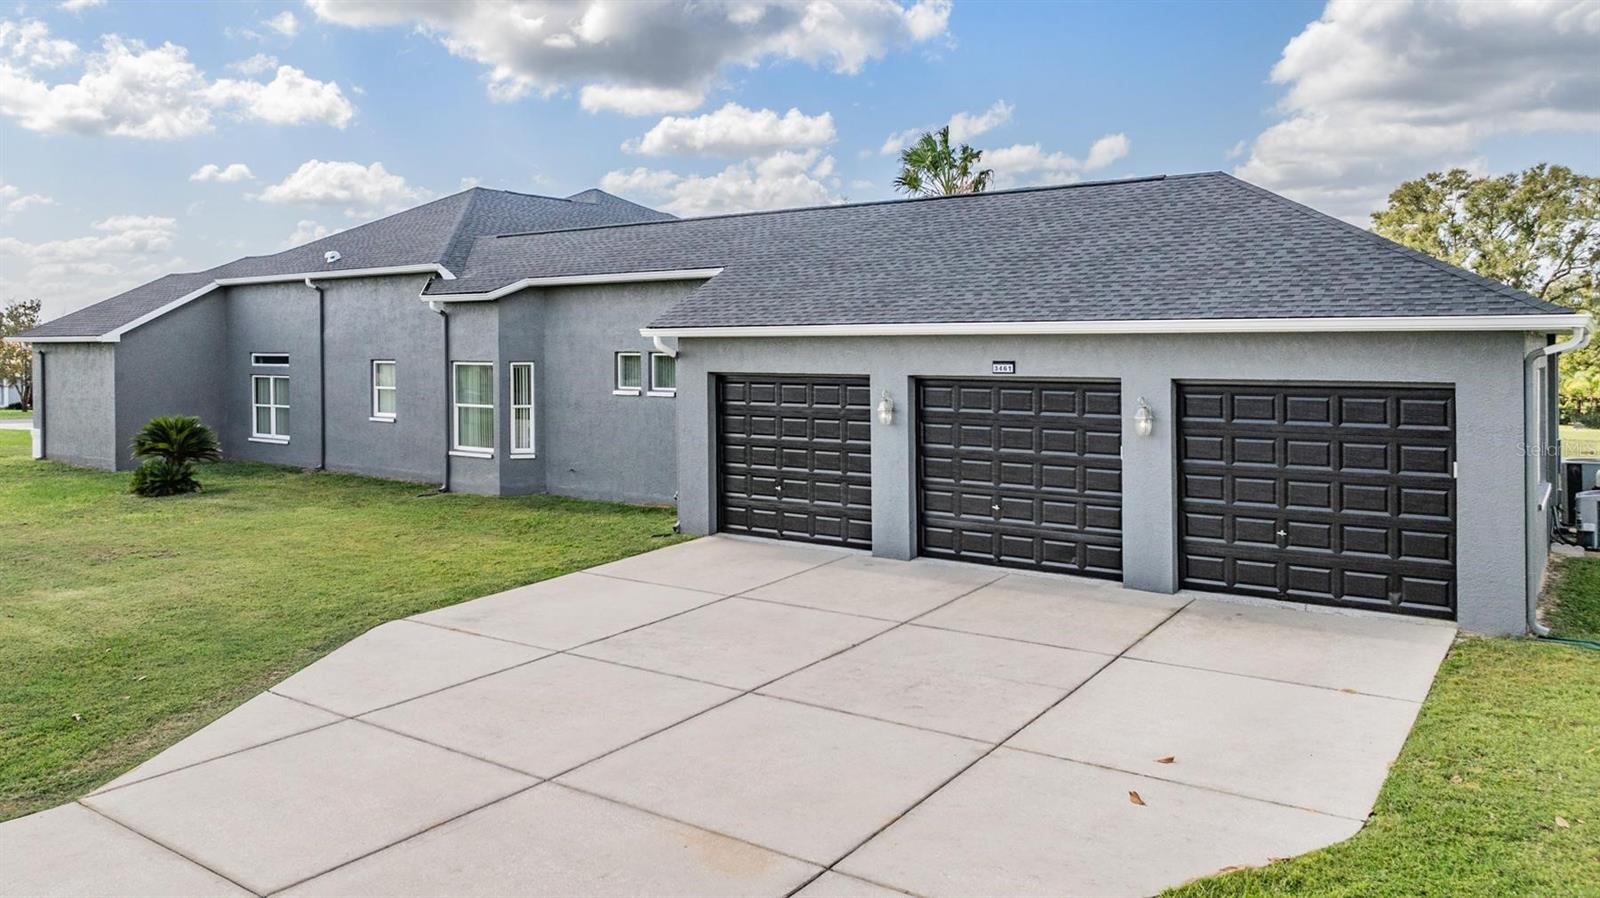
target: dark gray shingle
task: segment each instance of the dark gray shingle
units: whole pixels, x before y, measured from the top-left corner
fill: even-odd
[[[950,197],[725,216],[475,240],[461,278],[429,284],[429,294],[485,292],[524,278],[720,266],[725,269],[650,324],[655,327],[690,327],[1155,319],[1547,314],[1564,310],[1409,250],[1220,172]]]

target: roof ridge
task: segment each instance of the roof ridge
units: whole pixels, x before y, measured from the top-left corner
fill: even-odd
[[[822,205],[803,206],[634,222],[627,222],[537,231],[528,231],[489,235],[497,239],[616,228],[683,223],[780,214],[812,212],[876,206],[977,199],[981,198],[1084,188],[1114,186],[1187,178],[1205,177],[1224,173],[1218,172],[1201,172],[1176,175],[1154,175],[1050,185],[1041,185],[1000,190],[935,196],[925,196]],[[616,197],[626,202],[633,202],[622,197]]]
[[[1219,172],[1227,182],[1318,220],[1332,223],[1391,251],[1465,280],[1469,283],[1517,300],[1539,311],[1547,311],[1551,308],[1572,311],[1533,296],[1527,292],[1493,280],[1398,243],[1376,233],[1360,227],[1227,173]]]

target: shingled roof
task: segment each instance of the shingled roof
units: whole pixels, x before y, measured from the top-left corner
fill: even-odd
[[[453,272],[465,264],[474,239],[487,234],[572,228],[628,222],[669,220],[673,217],[598,190],[588,190],[564,199],[481,188],[472,188],[276,254],[246,257],[203,271],[167,275],[101,302],[47,322],[19,336],[26,338],[96,337],[109,333],[221,279],[307,274],[331,274],[358,270],[434,265]],[[341,254],[338,262],[326,263],[323,254],[331,249]]]
[[[936,198],[801,209],[477,239],[457,280],[431,282],[426,293],[443,297],[493,291],[526,279],[681,269],[724,269],[649,324],[654,329],[898,324],[1286,318],[1549,315],[1570,311],[1425,256],[1222,173],[1204,173]]]

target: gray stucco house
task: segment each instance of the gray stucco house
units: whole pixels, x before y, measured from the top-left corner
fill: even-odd
[[[1141,590],[1199,589],[1456,620],[1475,632],[1520,632],[1545,568],[1555,487],[1555,356],[1588,340],[1590,319],[1421,255],[1219,172],[680,220],[593,190],[560,200],[476,188],[285,252],[163,278],[30,331],[37,355],[36,455],[74,464],[125,469],[130,435],[154,414],[194,413],[216,426],[229,457],[438,483],[449,489],[500,495],[536,492],[677,505],[683,528],[855,546],[889,558],[925,556],[1109,578]]]

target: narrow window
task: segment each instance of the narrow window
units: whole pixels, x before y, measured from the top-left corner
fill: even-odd
[[[511,455],[516,456],[531,457],[535,454],[534,435],[534,364],[529,362],[510,362],[511,390],[510,402],[511,414]]]
[[[260,367],[289,367],[289,355],[280,353],[252,353],[251,360],[253,366]]]
[[[252,402],[253,408],[252,439],[273,442],[288,442],[290,432],[289,377],[283,376],[253,375],[252,380]]]
[[[653,396],[674,396],[676,391],[675,366],[675,357],[663,353],[651,353],[650,384],[649,394]]]
[[[454,376],[454,449],[474,453],[492,453],[494,446],[494,404],[493,367],[490,363],[458,362],[453,366]]]
[[[396,417],[397,402],[396,363],[392,360],[373,360],[371,368],[372,396],[372,405],[371,418],[381,421],[393,421]]]
[[[638,352],[617,352],[616,357],[616,375],[614,393],[620,395],[638,395],[642,390],[643,375],[642,355]]]

